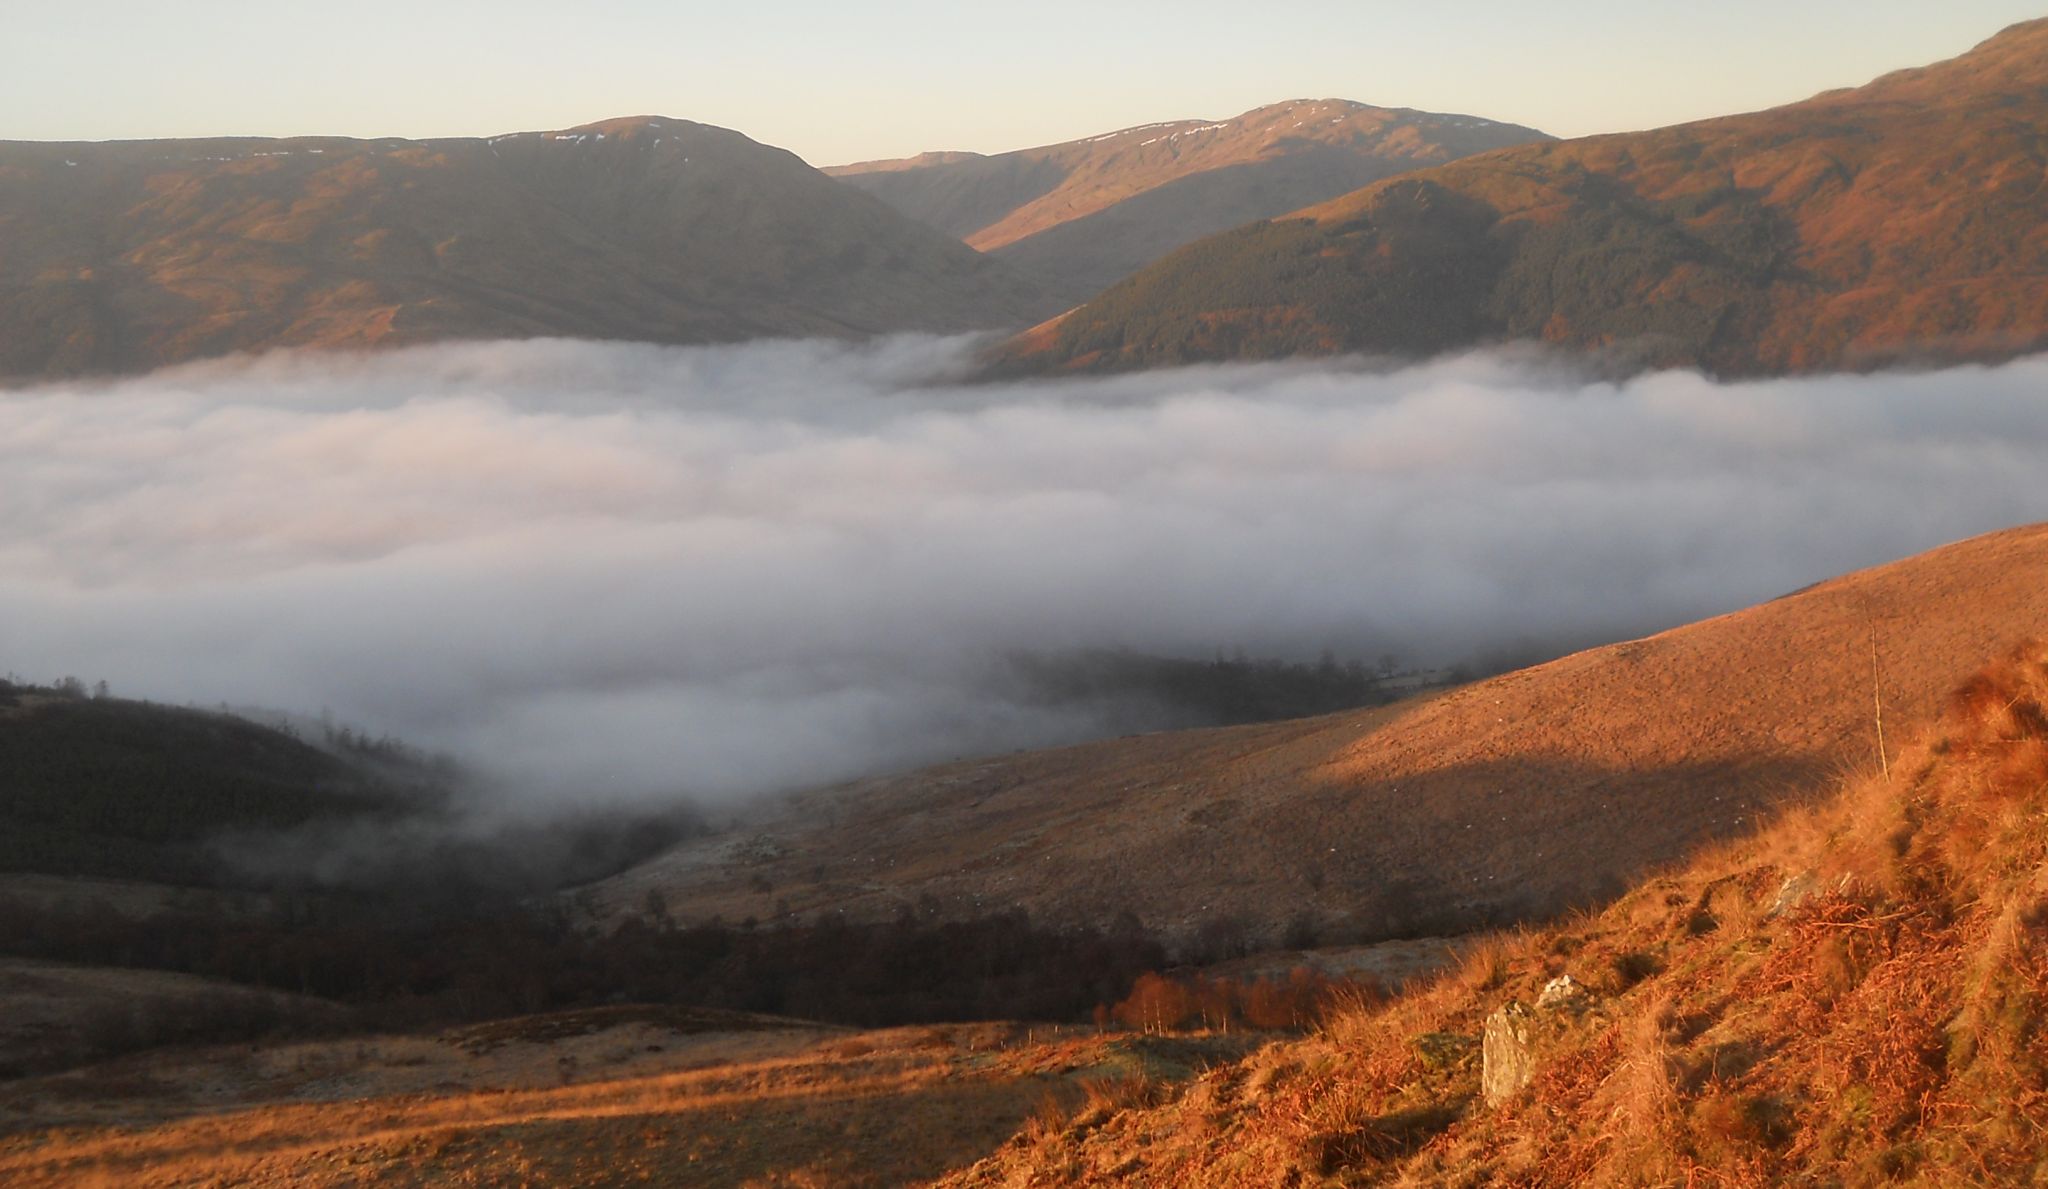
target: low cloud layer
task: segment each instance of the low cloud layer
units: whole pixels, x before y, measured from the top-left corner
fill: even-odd
[[[360,358],[290,355],[177,369],[138,379],[0,393],[0,670],[109,680],[118,694],[331,714],[477,763],[514,804],[735,797],[965,754],[1077,738],[1102,727],[1092,708],[1027,704],[990,676],[1003,653],[1111,647],[1179,655],[1398,656],[1417,665],[1624,637],[1750,604],[1824,577],[2048,513],[2048,359],[1985,369],[1718,385],[1684,373],[1596,384],[1539,361],[1477,355],[1391,373],[1327,363],[1205,369],[1096,380],[963,387],[964,341],[908,338],[867,345],[780,342],[698,350],[548,341],[440,347]]]

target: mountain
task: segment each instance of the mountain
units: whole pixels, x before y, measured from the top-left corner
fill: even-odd
[[[965,917],[1022,907],[1040,922],[1112,924],[1125,912],[1175,942],[1268,943],[1285,932],[1308,933],[1326,944],[1468,930],[1610,898],[1648,867],[1676,860],[1707,839],[1737,835],[1785,803],[1819,795],[1843,769],[1878,764],[1876,701],[1892,742],[1934,714],[1962,668],[2026,635],[2048,632],[2048,524],[1994,534],[1835,580],[1740,612],[1475,683],[1433,698],[1291,722],[1154,734],[955,764],[803,795],[728,833],[695,840],[593,889],[601,906],[630,915],[656,890],[679,919],[826,913],[885,920],[907,905]]]
[[[1342,100],[1295,100],[1260,108],[1221,122],[1190,120],[1151,124],[1074,141],[990,156],[967,153],[929,153],[903,160],[868,162],[827,169],[829,173],[1017,268],[1067,304],[1078,303],[1180,246],[1219,231],[1344,194],[1382,178],[1501,147],[1548,139],[1532,129],[1472,117],[1383,108]]]
[[[996,370],[1112,369],[1348,351],[1413,356],[1519,339],[1614,355],[1625,365],[1698,367],[1722,374],[1792,372],[1925,358],[1998,358],[2048,343],[2048,227],[2040,193],[2048,166],[2048,20],[2018,24],[1956,59],[1772,110],[1644,132],[1521,146],[1383,181],[1322,205],[1202,240],[1007,345],[996,357]]]
[[[2048,1176],[2043,1002],[2048,1002],[2048,919],[2043,898],[2048,849],[2037,823],[2048,810],[2048,646],[2037,640],[1992,662],[1956,692],[1944,713],[1884,771],[1842,784],[1828,802],[1638,886],[1604,912],[1480,947],[1457,973],[1414,995],[1337,1014],[1316,1037],[1278,1043],[1181,1086],[1131,1085],[1109,1106],[1045,1119],[970,1169],[939,1181],[947,1186],[1160,1184],[1299,1185],[2041,1185]]]
[[[783,335],[846,335],[908,330],[950,331],[1023,325],[1048,310],[1044,297],[1006,268],[817,173],[792,155],[723,129],[680,120],[634,117],[554,132],[425,141],[322,138],[0,144],[0,379],[140,370],[189,359],[285,346],[363,348],[489,337],[569,336],[688,343]]]

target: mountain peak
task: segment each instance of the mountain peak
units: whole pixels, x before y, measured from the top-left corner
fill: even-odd
[[[829,172],[910,214],[1014,264],[1061,299],[1076,303],[1183,243],[1231,226],[1277,215],[1403,170],[1546,137],[1534,130],[1471,117],[1386,108],[1335,98],[1286,100],[1220,120],[1188,119],[1140,124],[1070,141],[986,157],[942,155],[842,167]]]

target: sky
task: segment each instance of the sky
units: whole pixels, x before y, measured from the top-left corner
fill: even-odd
[[[2048,356],[1994,368],[1717,383],[1682,372],[1603,382],[1529,355],[1474,354],[1386,372],[1341,359],[1170,370],[1119,377],[958,386],[974,341],[907,337],[867,343],[773,342],[694,348],[554,341],[449,345],[364,356],[281,353],[14,391],[0,405],[0,659],[31,680],[107,680],[117,694],[319,715],[452,753],[480,770],[499,809],[737,798],[928,762],[1121,732],[1132,708],[1033,697],[1004,658],[1112,648],[1185,657],[1398,658],[1421,666],[1618,639],[1756,603],[1829,576],[2048,515]]]
[[[599,0],[573,5],[531,0],[369,0],[316,4],[258,0],[0,0],[0,139],[85,140],[214,135],[467,136],[570,125],[623,115],[664,114],[730,127],[823,165],[942,149],[1000,152],[1166,119],[1223,117],[1286,98],[1334,98],[1477,115],[1568,136],[1640,128],[1771,106],[1962,52],[2010,23],[2043,15],[2043,0],[1726,0],[1710,5],[1614,0],[1389,2],[1306,0],[1277,8],[1238,0],[1049,0],[1002,7],[942,0],[849,4],[834,0],[770,0],[756,4]]]

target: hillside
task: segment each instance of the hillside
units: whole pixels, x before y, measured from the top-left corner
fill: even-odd
[[[1296,100],[1263,107],[1224,121],[1185,120],[1140,126],[1099,136],[1001,154],[929,153],[905,160],[866,162],[825,171],[1015,267],[1065,304],[1078,303],[1178,247],[1227,228],[1297,210],[1395,174],[1510,145],[1547,138],[1534,130],[1472,117],[1376,107],[1344,100]]]
[[[820,175],[792,155],[719,128],[673,119],[632,118],[543,133],[449,140],[237,139],[89,143],[0,143],[0,351],[0,380],[130,371],[234,352],[289,346],[365,348],[467,338],[561,336],[695,343],[758,337],[1017,327],[1055,307],[1008,269]]]
[[[2040,198],[2048,143],[2048,20],[2014,26],[1962,57],[1773,110],[1656,130],[1510,148],[1376,184],[1282,220],[1254,224],[1200,241],[1001,349],[995,370],[1112,369],[1348,351],[1414,356],[1526,339],[1610,357],[1624,366],[1689,366],[1727,375],[1861,367],[1896,359],[2004,357],[2048,343],[2048,233]]]
[[[2048,807],[2048,647],[2036,641],[1993,664],[1955,693],[1944,716],[1879,770],[1848,783],[1831,801],[1641,885],[1606,910],[1555,929],[1503,938],[1431,989],[1386,1007],[1339,1015],[1316,1039],[1280,1044],[1208,1073],[1161,1105],[1102,1110],[1038,1128],[945,1185],[1142,1184],[1718,1185],[2039,1184],[2048,1176],[2047,1124],[2048,844],[2037,824]]]
[[[2048,920],[2048,645],[2022,645],[1941,700],[1946,710],[1827,796],[1640,882],[1600,912],[1471,944],[1460,968],[1400,997],[1339,1008],[1306,1038],[1242,1032],[1188,1035],[985,1023],[853,1032],[787,1019],[669,1005],[621,1004],[401,1034],[161,1050],[0,1084],[0,1172],[11,1185],[70,1185],[83,1177],[149,1186],[225,1178],[247,1184],[633,1183],[1047,1185],[1524,1185],[2035,1184],[2048,1173],[2038,1135],[2048,1125],[2045,924]],[[9,1002],[37,1011],[100,1011],[111,994],[149,993],[166,1003],[243,992],[176,979],[15,963],[0,973]],[[87,984],[100,1001],[47,1001],[52,988]]]
[[[956,764],[807,794],[769,807],[732,833],[695,840],[591,890],[597,902],[628,915],[655,889],[679,919],[777,917],[826,911],[882,920],[917,902],[962,917],[1022,906],[1040,921],[1111,923],[1127,912],[1166,937],[1224,947],[1304,930],[1327,944],[1469,929],[1611,897],[1648,866],[1676,859],[1704,840],[1748,831],[1758,815],[1820,793],[1845,766],[1876,762],[1874,691],[1893,739],[1934,715],[1963,658],[1989,655],[2021,636],[2048,630],[2048,524],[1992,534],[1819,585],[1759,606],[1637,641],[1599,648],[1416,702],[1284,723],[1155,734]]]
[[[438,773],[406,765],[389,766],[324,750],[282,731],[230,715],[0,682],[0,872],[206,884],[222,875],[209,843],[225,831],[281,831],[323,820],[350,821],[396,816],[438,793]]]

